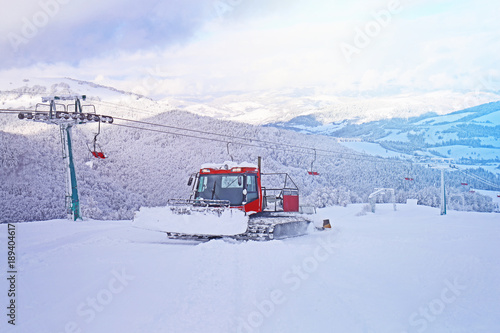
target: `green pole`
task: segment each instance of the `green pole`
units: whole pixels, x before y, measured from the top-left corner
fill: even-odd
[[[71,182],[71,208],[73,215],[74,222],[78,219],[82,219],[80,212],[79,199],[78,194],[76,174],[73,159],[72,149],[71,142],[71,130],[72,126],[68,125],[66,128],[67,140],[68,155],[69,161],[69,166]]]

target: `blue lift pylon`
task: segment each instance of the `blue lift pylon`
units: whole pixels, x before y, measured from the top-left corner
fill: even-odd
[[[51,124],[55,124],[60,126],[60,130],[64,164],[65,166],[66,192],[65,196],[66,200],[66,211],[69,218],[75,221],[79,219],[82,220],[75,167],[73,159],[72,142],[72,127],[79,124],[83,124],[91,122],[102,122],[113,123],[113,118],[109,116],[99,115],[95,114],[95,107],[92,105],[86,105],[92,108],[93,112],[83,114],[81,101],[85,101],[86,95],[66,95],[64,96],[56,96],[42,97],[42,103],[51,102],[47,104],[38,103],[34,112],[28,111],[23,111],[18,114],[19,119],[24,119]],[[56,103],[59,101],[74,101],[74,104],[68,104]],[[44,106],[49,109],[46,111],[39,111]],[[74,106],[74,112],[69,112],[69,108]]]

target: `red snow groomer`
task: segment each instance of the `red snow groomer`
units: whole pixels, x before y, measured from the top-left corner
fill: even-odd
[[[198,173],[192,175],[187,184],[192,187],[192,194],[189,200],[177,199],[169,201],[167,207],[151,208],[143,208],[136,213],[135,224],[146,228],[166,232],[170,238],[214,238],[228,236],[240,239],[255,239],[259,240],[287,238],[306,234],[309,227],[313,222],[312,217],[302,214],[299,205],[299,189],[287,173],[275,173],[267,174],[261,173],[260,166],[247,163],[224,162],[223,164],[204,164]]]

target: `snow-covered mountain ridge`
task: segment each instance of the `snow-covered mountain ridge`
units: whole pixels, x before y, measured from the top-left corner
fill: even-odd
[[[328,124],[324,125],[313,116],[307,116],[297,117],[287,122],[281,122],[267,125],[311,134],[319,134],[342,138],[359,138],[364,142],[349,142],[344,144],[356,150],[385,156],[394,153],[431,158],[452,158],[455,163],[482,166],[500,173],[498,167],[500,163],[500,102],[493,102],[442,115],[432,113],[406,119],[396,118],[364,123],[360,124],[353,121],[346,121]]]
[[[469,107],[500,100],[500,95],[490,92],[462,93],[450,91],[441,91],[429,93],[417,93],[382,96],[340,96],[318,88],[311,88],[307,89],[292,89],[284,91],[277,91],[242,93],[236,92],[221,96],[209,96],[204,98],[184,97],[181,104],[176,106],[194,113],[214,117],[220,119],[242,122],[259,125],[288,121],[301,116],[311,116],[323,124],[348,120],[360,123],[396,118],[407,118],[416,117],[431,112],[442,115]]]
[[[5,107],[34,106],[38,100],[31,102],[23,96],[12,94],[16,92],[30,93],[34,96],[38,94],[76,93],[85,94],[90,98],[123,103],[129,103],[136,107],[152,108],[155,104],[160,106],[185,110],[203,116],[258,125],[289,121],[299,116],[310,116],[325,124],[347,120],[361,123],[394,118],[406,118],[417,117],[430,112],[442,115],[470,107],[500,100],[500,95],[492,91],[485,92],[481,91],[469,92],[441,91],[422,93],[404,93],[381,96],[351,95],[340,95],[327,87],[313,87],[279,90],[246,92],[232,91],[216,95],[202,96],[195,95],[175,96],[164,93],[165,97],[159,100],[153,100],[142,95],[91,82],[69,78],[20,78],[16,80],[0,78],[0,103]]]

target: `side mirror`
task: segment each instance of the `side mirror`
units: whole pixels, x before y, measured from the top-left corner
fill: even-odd
[[[193,182],[193,177],[190,177],[188,181],[188,184],[186,185],[191,186]]]
[[[238,186],[242,186],[243,182],[243,177],[242,176],[238,176]]]
[[[243,196],[243,199],[242,204],[245,205],[247,200],[247,192],[248,194],[246,187],[245,190],[244,188],[242,192]]]

